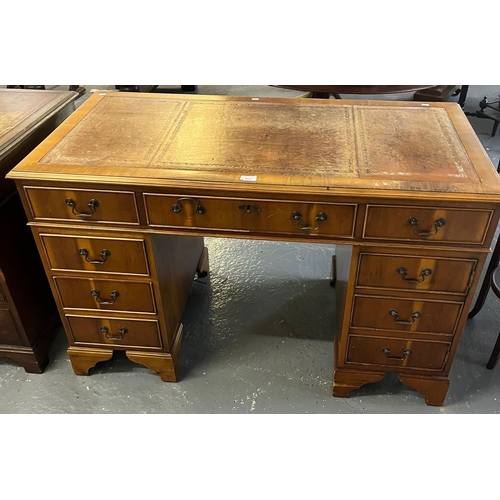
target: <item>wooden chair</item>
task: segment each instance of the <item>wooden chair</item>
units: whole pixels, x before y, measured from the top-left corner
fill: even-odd
[[[473,318],[483,307],[490,288],[491,288],[497,297],[500,298],[500,237],[499,237],[496,244],[487,269],[475,304],[468,316],[468,318]],[[499,332],[496,342],[489,360],[486,366],[489,369],[493,369],[497,364],[500,353],[500,334]]]

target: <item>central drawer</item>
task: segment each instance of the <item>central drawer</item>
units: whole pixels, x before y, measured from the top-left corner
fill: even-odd
[[[95,278],[90,279],[55,276],[54,280],[56,284],[63,308],[70,309],[81,309],[147,313],[156,313],[152,284],[148,282],[112,280],[107,280]]]
[[[438,334],[452,336],[455,331],[463,305],[462,303],[426,300],[408,299],[385,297],[355,295],[351,324],[352,328],[379,330],[395,330],[407,332]]]
[[[146,256],[145,243],[142,239],[108,238],[102,238],[86,236],[79,236],[44,234],[39,234],[52,270],[58,270],[100,273],[114,273],[149,276],[149,270]]]
[[[168,195],[152,194],[144,194],[148,224],[155,227],[177,227],[230,230],[263,233],[267,232],[309,235],[317,235],[342,238],[353,238],[357,204],[344,203],[318,203],[291,202],[255,199],[181,197]]]
[[[66,315],[73,339],[77,345],[91,344],[96,345],[112,345],[115,347],[146,347],[158,349],[162,347],[158,322],[154,320],[110,319],[94,317],[88,317],[74,316]]]

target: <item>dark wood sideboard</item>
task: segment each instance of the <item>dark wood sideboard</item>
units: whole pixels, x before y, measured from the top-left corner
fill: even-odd
[[[0,357],[9,358],[22,365],[27,372],[42,373],[48,362],[48,352],[54,333],[54,323],[57,319],[57,309],[30,229],[27,225],[27,219],[14,182],[5,178],[5,174],[18,163],[75,110],[74,99],[78,96],[77,92],[0,89],[0,294]]]
[[[334,349],[333,395],[344,397],[363,384],[379,381],[387,372],[397,372],[401,381],[423,393],[429,405],[442,405],[447,392],[451,365],[500,216],[500,180],[461,108],[455,103],[432,103],[166,95],[100,92],[93,95],[37,148],[7,175],[16,181],[70,344],[68,351],[75,373],[86,374],[97,362],[110,358],[114,350],[124,350],[129,358],[161,374],[163,380],[175,380],[182,329],[179,321],[205,236],[336,244],[336,289],[338,320]]]

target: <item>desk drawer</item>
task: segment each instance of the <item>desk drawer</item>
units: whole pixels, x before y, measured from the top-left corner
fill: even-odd
[[[148,282],[109,280],[95,278],[91,279],[64,277],[54,277],[63,308],[130,312],[149,313],[156,314],[152,285]]]
[[[356,286],[360,287],[384,289],[394,289],[411,291],[436,292],[447,294],[465,295],[468,291],[478,260],[468,259],[439,258],[422,256],[400,255],[361,253],[359,257],[359,265]]]
[[[354,227],[357,205],[351,204],[288,202],[250,199],[178,197],[166,195],[144,194],[149,225],[157,227],[181,227],[249,231],[260,233],[266,232],[311,235],[318,234],[324,236],[352,238],[354,233]]]
[[[369,239],[401,240],[425,242],[451,242],[481,245],[484,241],[493,212],[489,210],[476,210],[444,208],[439,209],[407,206],[386,206],[368,205],[365,225],[363,232],[363,237]]]
[[[375,337],[366,337],[349,334],[346,356],[346,363],[361,364],[373,366],[394,367],[400,369],[418,369],[436,371],[443,371],[451,343]]]
[[[447,335],[453,335],[462,309],[463,303],[426,300],[406,299],[385,297],[355,295],[351,323],[352,328],[379,330],[394,330],[417,333],[425,333]]]
[[[100,345],[111,345],[114,347],[146,347],[158,349],[162,347],[158,322],[153,320],[110,319],[89,317],[67,316],[72,336],[77,345],[87,344]]]
[[[34,219],[39,220],[63,220],[97,222],[110,222],[120,224],[139,224],[139,219],[134,192],[128,192],[68,189],[24,187]]]
[[[45,234],[39,234],[52,270],[58,270],[79,271],[97,273],[116,273],[148,276],[149,272],[145,249],[145,242],[141,239],[101,238],[82,236],[72,236]]]

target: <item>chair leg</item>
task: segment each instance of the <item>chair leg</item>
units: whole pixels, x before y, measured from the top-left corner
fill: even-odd
[[[499,237],[496,244],[487,269],[475,304],[471,311],[470,311],[467,318],[472,318],[480,311],[484,304],[490,288],[491,286],[492,275],[495,270],[498,266],[500,261],[500,237]]]
[[[500,332],[499,334],[496,341],[496,342],[489,360],[486,366],[488,370],[489,369],[493,369],[496,365],[497,364],[500,353]]]

